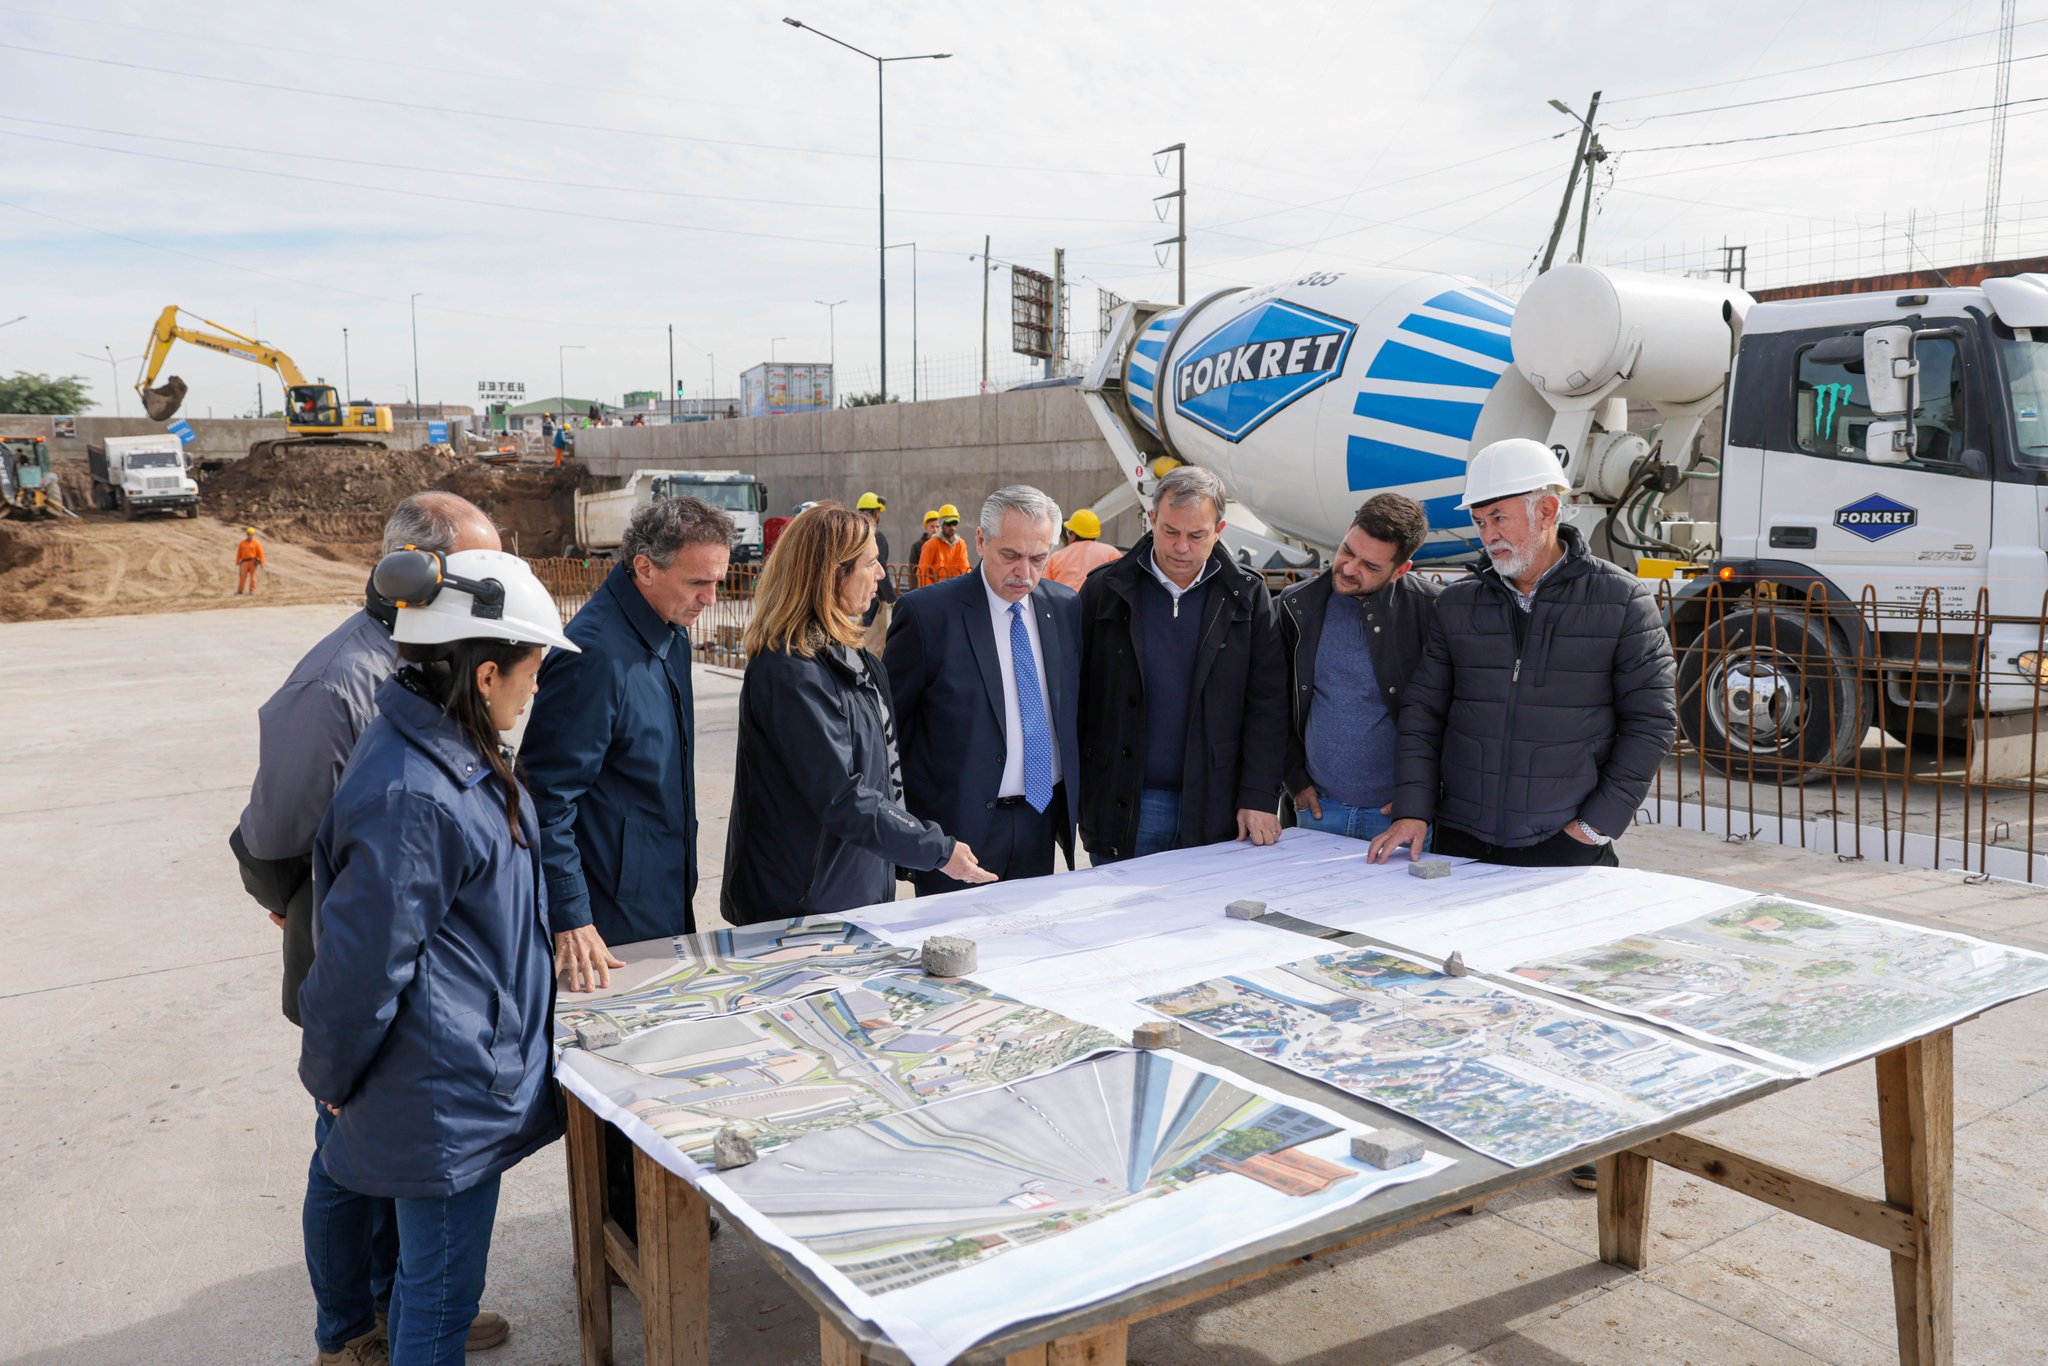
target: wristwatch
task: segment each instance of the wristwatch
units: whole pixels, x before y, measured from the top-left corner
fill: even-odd
[[[1603,834],[1591,826],[1584,819],[1576,819],[1575,824],[1580,834],[1593,844],[1604,845],[1612,842],[1612,837]]]

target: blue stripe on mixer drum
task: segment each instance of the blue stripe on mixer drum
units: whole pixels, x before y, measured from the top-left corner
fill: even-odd
[[[1443,311],[1456,313],[1501,326],[1509,326],[1512,322],[1512,310],[1500,308],[1469,295],[1453,291],[1441,294],[1429,300],[1426,306]]]
[[[1135,345],[1135,349],[1139,354],[1149,358],[1156,362],[1164,355],[1165,343],[1163,339],[1156,340],[1147,338],[1139,340]]]
[[[1510,340],[1507,335],[1417,314],[1404,319],[1401,330],[1447,343],[1506,363],[1512,360]]]
[[[1347,439],[1347,486],[1354,491],[1399,489],[1426,481],[1464,478],[1467,461],[1355,435]]]
[[[1482,403],[1418,398],[1369,392],[1358,394],[1354,408],[1355,415],[1427,433],[1468,441],[1476,427],[1482,408]]]
[[[1464,388],[1489,389],[1498,381],[1498,373],[1394,341],[1388,341],[1381,346],[1367,373],[1367,379],[1440,385]]]

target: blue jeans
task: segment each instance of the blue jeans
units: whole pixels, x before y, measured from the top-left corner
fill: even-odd
[[[1141,791],[1138,823],[1135,835],[1133,857],[1140,857],[1162,852],[1174,847],[1179,833],[1181,798],[1179,792],[1171,789],[1146,788]]]
[[[349,1341],[372,1330],[376,1314],[387,1311],[398,1254],[398,1233],[391,1199],[363,1195],[338,1185],[326,1173],[319,1154],[334,1121],[328,1111],[316,1103],[315,1151],[310,1163],[302,1219],[306,1263],[316,1303],[316,1342],[322,1352],[338,1352]]]
[[[1359,840],[1369,841],[1390,827],[1393,818],[1382,814],[1377,806],[1361,807],[1349,806],[1319,792],[1319,804],[1323,813],[1320,818],[1314,816],[1307,806],[1296,805],[1296,823],[1299,828],[1326,832]]]
[[[389,1329],[391,1366],[461,1366],[471,1324],[477,1315],[485,1278],[501,1179],[496,1175],[452,1197],[394,1200],[399,1248],[397,1273],[392,1290]]]

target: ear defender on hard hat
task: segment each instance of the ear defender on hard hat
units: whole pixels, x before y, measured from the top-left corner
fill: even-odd
[[[376,592],[399,608],[420,607],[434,601],[444,587],[453,587],[471,594],[470,616],[493,621],[504,617],[505,587],[498,579],[471,579],[448,572],[444,554],[409,547],[382,557],[373,573],[372,584]]]

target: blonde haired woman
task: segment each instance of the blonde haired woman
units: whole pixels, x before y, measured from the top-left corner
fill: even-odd
[[[967,845],[904,809],[887,679],[877,658],[861,649],[861,621],[884,575],[869,519],[834,503],[818,503],[786,527],[763,569],[744,643],[748,659],[741,695],[735,780],[721,893],[721,914],[732,925],[847,910],[894,899],[897,867],[921,871],[939,869],[961,882],[993,882]]]

